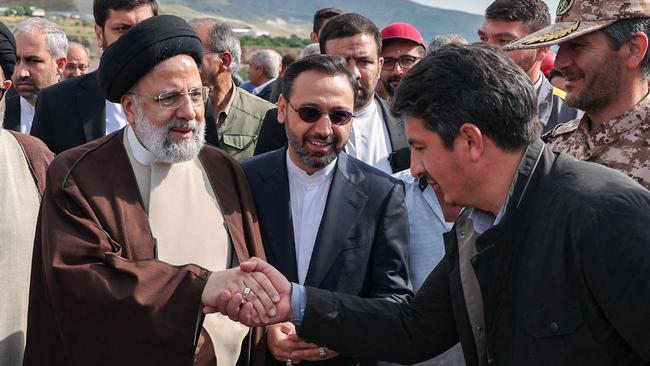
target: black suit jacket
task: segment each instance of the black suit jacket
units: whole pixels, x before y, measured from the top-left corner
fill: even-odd
[[[96,71],[81,76],[66,80],[45,89],[39,94],[31,134],[39,138],[56,154],[68,149],[84,144],[105,135],[106,131],[105,100],[101,95],[99,90]]]
[[[391,166],[394,173],[403,170],[408,169],[410,165],[410,154],[405,132],[405,123],[404,118],[393,115],[390,111],[390,106],[388,102],[376,95],[375,99],[379,105],[387,128],[392,148],[392,152],[389,157]],[[283,125],[277,122],[277,108],[273,108],[268,111],[261,127],[256,148],[254,154],[257,155],[280,148],[287,143],[287,138]]]
[[[650,361],[650,283],[647,278],[650,273],[650,193],[627,176],[597,164],[581,162],[562,154],[554,153],[539,140],[530,144],[519,168],[501,221],[476,238],[476,253],[470,261],[480,287],[486,326],[476,331],[485,332],[489,364],[498,366],[647,365]],[[467,311],[459,269],[458,238],[464,236],[459,224],[469,215],[464,211],[452,230],[445,234],[445,257],[425,281],[411,304],[395,304],[329,293],[307,287],[307,304],[298,335],[348,355],[377,355],[401,363],[412,363],[425,360],[449,348],[460,339],[468,366],[479,364],[474,338]]]
[[[258,97],[268,101],[270,100],[273,89],[274,82],[272,82],[267,85],[257,94],[255,95],[258,96]]]
[[[338,159],[305,281],[306,285],[363,297],[386,298],[396,302],[406,302],[413,296],[407,271],[409,226],[404,200],[404,189],[401,182],[342,152]],[[290,281],[298,282],[298,275],[291,212],[288,175],[286,164],[286,149],[282,148],[244,161],[242,165],[250,185],[259,219],[262,237],[268,262],[280,270]],[[353,360],[340,358],[331,359],[327,364],[342,365],[357,363]]]
[[[13,86],[7,92],[5,96],[5,115],[3,123],[3,128],[10,130],[16,131],[20,132],[20,97],[17,91]]]

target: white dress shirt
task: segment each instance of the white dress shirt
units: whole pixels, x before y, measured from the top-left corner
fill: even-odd
[[[307,274],[319,227],[324,211],[336,164],[336,160],[313,174],[309,175],[295,164],[291,159],[287,149],[287,167],[290,192],[290,199],[294,236],[295,250],[298,272],[299,283],[303,285]]]
[[[20,103],[20,133],[30,134],[31,129],[34,116],[35,112],[35,107],[31,104],[25,99],[21,96],[19,97]]]
[[[122,128],[127,125],[127,121],[124,112],[120,103],[113,103],[107,100],[106,101],[105,113],[106,115],[106,134],[109,134]]]
[[[387,128],[380,109],[375,99],[366,107],[355,111],[355,116],[349,141],[345,149],[348,154],[364,162],[389,174],[393,174],[388,158],[389,154],[392,150],[390,139]]]

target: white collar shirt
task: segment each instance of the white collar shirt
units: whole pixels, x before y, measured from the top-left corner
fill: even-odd
[[[114,103],[106,100],[105,108],[106,120],[106,134],[109,134],[122,128],[127,125],[127,121],[121,103]]]
[[[293,226],[296,259],[298,271],[299,284],[304,284],[308,271],[319,227],[325,208],[336,164],[336,160],[313,174],[309,175],[295,164],[291,159],[288,149],[286,157],[290,198],[291,214]]]
[[[388,159],[389,155],[392,150],[389,134],[381,111],[377,104],[377,102],[374,98],[369,105],[361,109],[356,110],[349,141],[345,149],[348,154],[368,164],[389,174],[393,173]]]
[[[30,134],[31,129],[34,116],[35,112],[35,107],[31,104],[24,98],[21,96],[19,97],[20,103],[20,133]]]

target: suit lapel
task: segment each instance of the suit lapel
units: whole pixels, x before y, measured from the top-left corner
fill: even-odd
[[[86,142],[96,139],[105,135],[106,131],[105,99],[99,93],[99,88],[97,82],[97,71],[87,75],[84,80],[80,82],[80,86],[79,91],[76,96],[79,119]]]
[[[5,114],[5,118],[3,122],[3,127],[6,129],[15,131],[20,132],[20,98],[18,93],[16,89],[12,86],[7,92],[5,96],[6,105]],[[27,133],[29,134],[29,130]]]
[[[257,207],[260,218],[264,221],[263,226],[270,235],[265,235],[265,249],[270,260],[290,281],[298,282],[298,274],[295,251],[295,246],[290,201],[288,174],[286,166],[286,148],[273,152],[268,168],[258,172],[268,189],[268,193],[264,197],[265,203]]]
[[[348,235],[351,229],[358,222],[358,217],[362,212],[368,197],[358,186],[366,177],[345,153],[341,153],[338,158],[337,166],[330,189],[324,213],[318,231],[307,275],[305,281],[306,285],[320,287],[327,274],[335,262],[340,253],[346,246],[348,242]]]

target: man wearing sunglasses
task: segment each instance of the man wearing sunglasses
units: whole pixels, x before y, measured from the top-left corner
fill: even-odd
[[[389,25],[381,30],[382,44],[382,49],[381,53],[384,60],[380,75],[380,79],[376,91],[378,95],[387,100],[391,100],[400,81],[405,74],[418,62],[424,57],[426,51],[424,40],[421,34],[415,27],[410,24],[401,22],[397,22]]]
[[[0,299],[0,312],[2,319],[0,323],[0,364],[8,366],[21,366],[27,325],[28,293],[34,235],[41,195],[45,184],[45,172],[53,155],[39,139],[0,127],[0,184],[0,244],[2,252],[0,256],[0,278],[2,278],[3,295]],[[16,61],[16,44],[13,35],[4,24],[0,22],[0,122],[5,114],[5,94],[12,84],[11,80]]]
[[[399,181],[346,154],[344,150],[350,135],[358,85],[342,57],[329,55],[312,55],[295,62],[286,70],[282,94],[279,98],[278,118],[284,126],[289,141],[288,146],[255,157],[242,164],[252,190],[268,261],[294,282],[348,294],[371,298],[382,298],[395,302],[406,302],[412,295],[407,268],[408,222],[404,202],[404,187]],[[269,364],[282,365],[288,362],[317,361],[322,365],[354,365],[358,360],[338,357],[333,350],[297,339],[292,323],[283,323],[268,328]],[[291,352],[299,353],[290,357]]]

